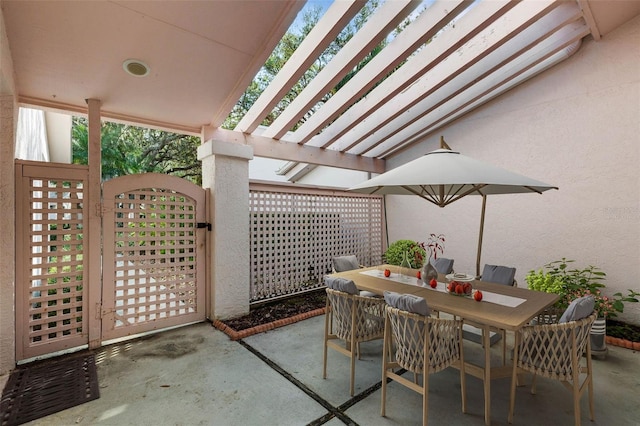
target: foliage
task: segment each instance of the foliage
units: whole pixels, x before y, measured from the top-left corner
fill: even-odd
[[[201,164],[197,159],[197,148],[200,144],[200,138],[192,136],[181,135],[158,130],[144,128],[109,122],[102,122],[101,132],[102,179],[107,180],[120,176],[132,174],[153,172],[173,175],[187,179],[196,184],[201,185]],[[88,164],[88,127],[86,119],[74,117],[72,129],[73,163],[78,164]]]
[[[284,35],[254,79],[234,107],[221,127],[233,130],[262,93],[280,71],[288,60],[321,18],[322,7],[316,6],[303,11],[301,28],[297,29],[291,29]],[[290,90],[273,108],[271,112],[264,118],[261,124],[265,126],[271,125],[284,110],[310,83],[328,64],[331,60],[349,41],[373,14],[380,4],[379,0],[369,0],[352,20],[310,66]],[[385,39],[371,50],[359,63],[315,104],[311,106],[309,112],[298,122],[293,125],[291,131],[295,131],[310,116],[324,104],[360,70],[389,42]]]
[[[417,269],[421,267],[423,263],[426,254],[423,243],[418,243],[412,240],[397,240],[389,246],[384,255],[386,263],[393,265],[400,265],[403,259],[404,254],[408,253],[409,260],[413,269]]]
[[[562,258],[561,260],[550,262],[544,268],[537,271],[530,271],[525,278],[529,289],[562,295],[560,299],[556,304],[557,308],[565,309],[573,299],[587,295],[592,295],[595,300],[595,309],[600,317],[614,317],[619,313],[623,312],[625,302],[638,302],[637,298],[640,294],[630,289],[626,296],[619,292],[609,296],[602,294],[601,290],[607,286],[603,283],[607,275],[598,268],[591,265],[582,269],[569,269],[569,264],[575,261]]]
[[[429,237],[426,246],[429,253],[429,258],[434,257],[432,258],[437,259],[438,252],[443,255],[445,238],[443,234],[439,234],[437,235],[432,233]]]

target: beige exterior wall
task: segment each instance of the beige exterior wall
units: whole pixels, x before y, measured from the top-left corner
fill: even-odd
[[[18,108],[14,96],[14,87],[13,68],[7,40],[2,12],[0,10],[0,272],[0,327],[0,376],[9,372],[15,365],[14,310],[15,288],[15,219],[14,206],[15,202],[14,167],[14,156],[15,134]],[[4,380],[0,380],[0,385],[4,385]]]
[[[250,251],[248,222],[249,202],[249,162],[253,157],[253,148],[247,145],[214,140],[209,140],[198,148],[198,159],[202,161],[203,187],[211,189],[210,218],[213,225],[212,231],[209,235],[211,251],[210,264],[211,277],[208,316],[212,319],[224,319],[243,315],[249,312],[250,288],[249,249]]]
[[[640,177],[640,18],[636,18],[597,42],[589,40],[571,57],[539,76],[527,82],[442,130],[388,164],[393,167],[437,148],[440,135],[444,136],[449,145],[462,153],[557,186],[560,190],[543,193],[488,197],[482,263],[502,264],[517,267],[516,280],[524,287],[526,272],[563,257],[576,260],[576,267],[597,266],[607,273],[607,295],[631,288],[640,289]],[[447,238],[444,257],[455,258],[455,271],[472,272],[475,268],[481,201],[481,197],[467,197],[443,209],[438,208],[416,197],[394,196],[387,198],[389,241],[406,238],[425,241],[429,233],[444,233]],[[628,304],[621,319],[640,324],[640,303]]]

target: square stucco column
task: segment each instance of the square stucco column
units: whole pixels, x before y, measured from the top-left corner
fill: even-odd
[[[6,374],[15,367],[15,259],[15,185],[14,168],[15,124],[17,120],[17,108],[14,97],[10,95],[0,95],[0,250],[0,375]]]
[[[211,255],[209,267],[211,272],[210,293],[210,319],[225,319],[249,313],[250,287],[249,224],[249,162],[253,157],[253,147],[246,145],[223,141],[209,140],[198,148],[198,159],[202,161],[203,187],[211,190],[210,208],[212,225],[211,240]]]

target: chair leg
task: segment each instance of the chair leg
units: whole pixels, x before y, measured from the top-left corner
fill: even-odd
[[[423,375],[423,426],[427,426],[428,422],[428,402],[429,380],[429,375],[427,370]]]
[[[354,346],[358,346],[356,345],[351,344],[350,361],[350,396],[354,396],[354,391],[355,371],[355,357]]]
[[[330,321],[329,319],[331,314],[328,303],[325,312],[325,327],[324,334],[323,357],[323,379],[326,379],[327,375],[327,344],[329,331]]]
[[[381,397],[381,416],[385,416],[386,401],[387,381],[387,361],[391,362],[391,333],[388,320],[385,316],[385,323],[383,339],[382,364],[382,374]]]
[[[580,384],[579,371],[572,383],[573,387],[573,396],[574,414],[575,426],[581,426],[580,419],[581,415],[580,410]]]
[[[462,409],[462,413],[466,413],[466,377],[464,356],[463,345],[463,340],[462,329],[460,329],[459,337],[460,347],[460,360],[459,358],[460,366],[459,370],[460,372],[461,394]]]
[[[586,380],[589,380],[588,385],[588,398],[589,404],[590,420],[593,421],[595,420],[594,410],[593,389],[593,380],[592,371],[591,352],[590,341],[588,338],[587,343],[587,349],[586,353],[587,363],[587,376]]]

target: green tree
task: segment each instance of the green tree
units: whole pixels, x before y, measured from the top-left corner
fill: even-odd
[[[197,159],[197,149],[201,140],[197,137],[177,134],[159,130],[149,129],[103,121],[101,131],[102,179],[107,180],[122,175],[153,172],[173,175],[187,179],[199,185],[201,184],[201,164]],[[87,122],[85,118],[74,117],[72,128],[72,148],[74,164],[87,164],[88,156],[88,131]]]

